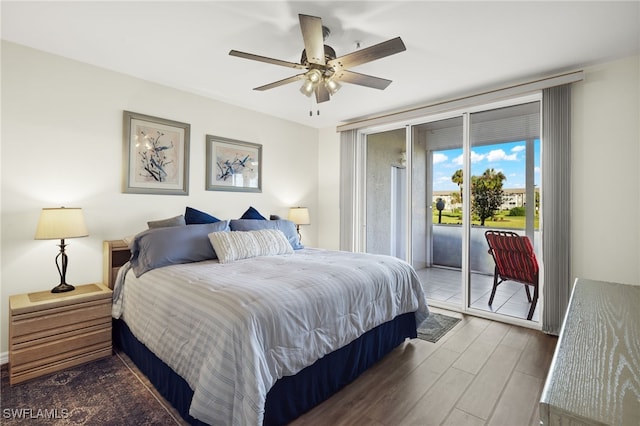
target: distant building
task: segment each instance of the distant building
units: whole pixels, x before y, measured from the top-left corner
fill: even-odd
[[[509,210],[515,207],[524,207],[526,204],[526,190],[521,188],[516,189],[504,189],[504,194],[503,203],[500,208],[500,210]],[[435,203],[440,197],[445,203],[445,210],[452,210],[462,207],[460,203],[454,203],[452,202],[454,191],[433,191],[432,202]],[[535,188],[535,192],[539,194],[539,188]]]

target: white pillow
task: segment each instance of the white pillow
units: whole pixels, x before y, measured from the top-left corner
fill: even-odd
[[[293,250],[288,240],[282,231],[273,229],[263,229],[265,230],[247,231],[215,232],[208,234],[209,239],[216,253],[220,263],[229,263],[237,260],[250,258],[260,256],[274,255],[293,254]]]

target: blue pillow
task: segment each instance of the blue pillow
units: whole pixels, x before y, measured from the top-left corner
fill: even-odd
[[[185,213],[184,215],[185,221],[187,225],[198,224],[203,224],[219,222],[221,220],[207,213],[206,213],[190,207],[186,207]]]
[[[212,259],[216,259],[217,257],[208,237],[209,232],[229,231],[227,220],[209,224],[199,224],[149,229],[135,236],[131,249],[132,255],[130,261],[134,272],[137,278],[149,270],[169,265],[188,263]]]
[[[240,219],[262,220],[266,220],[266,218],[261,215],[256,209],[251,206],[250,206],[241,217]]]
[[[267,220],[236,219],[230,221],[230,227],[231,231],[250,231],[268,229],[276,229],[282,231],[294,250],[301,249],[305,247],[300,243],[296,227],[292,221],[286,220]]]

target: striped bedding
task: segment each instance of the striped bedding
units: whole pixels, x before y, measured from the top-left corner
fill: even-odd
[[[209,424],[240,425],[261,425],[267,392],[278,378],[295,374],[325,355],[349,343],[367,331],[404,313],[415,312],[418,324],[429,315],[426,300],[416,273],[406,262],[386,256],[302,248],[291,255],[258,257],[222,264],[216,260],[169,266],[152,270],[137,278],[123,266],[114,289],[113,317],[124,319],[135,336],[185,380],[194,391],[189,415]]]

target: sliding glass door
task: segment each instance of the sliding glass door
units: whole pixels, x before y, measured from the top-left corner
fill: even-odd
[[[540,206],[540,103],[538,95],[522,100],[454,112],[393,129],[369,133],[363,139],[365,172],[363,177],[364,203],[363,247],[368,253],[387,254],[407,260],[417,271],[429,300],[433,305],[479,313],[489,316],[502,315],[523,319],[527,317],[529,304],[522,284],[511,282],[499,285],[493,302],[489,305],[494,275],[494,262],[489,253],[485,234],[486,230],[509,230],[528,237],[537,250],[540,246],[539,228]],[[538,321],[537,311],[532,320]]]

